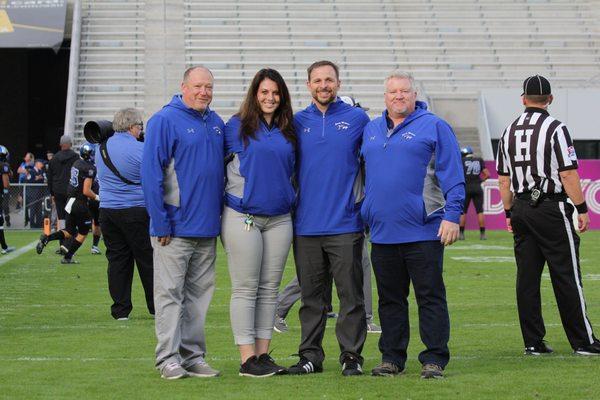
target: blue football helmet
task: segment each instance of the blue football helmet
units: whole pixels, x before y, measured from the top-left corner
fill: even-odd
[[[467,146],[461,149],[461,154],[464,156],[471,155],[473,154],[473,150],[471,146]]]
[[[9,152],[8,150],[5,146],[1,145],[0,146],[0,161],[4,162],[8,160],[9,156]]]
[[[79,152],[82,159],[86,161],[93,161],[94,156],[95,152],[94,146],[88,143],[84,143],[80,148]]]

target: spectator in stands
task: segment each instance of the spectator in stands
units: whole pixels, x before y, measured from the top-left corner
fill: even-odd
[[[216,239],[221,229],[220,219],[222,207],[224,184],[224,162],[223,120],[208,107],[212,100],[213,76],[208,68],[197,66],[186,69],[181,86],[182,94],[176,96],[149,120],[142,164],[142,183],[147,208],[151,218],[150,229],[154,251],[154,286],[156,313],[156,332],[158,343],[156,349],[156,365],[164,379],[178,379],[186,376],[211,377],[219,375],[219,371],[212,369],[204,360],[206,349],[204,334],[205,317],[215,288]]]
[[[262,69],[254,77],[238,113],[229,120],[225,128],[225,151],[234,156],[227,166],[227,180],[221,237],[227,256],[232,287],[230,311],[234,339],[240,353],[241,360],[240,375],[256,377],[269,376],[285,372],[285,368],[277,365],[268,353],[272,336],[278,290],[291,244],[293,231],[290,211],[295,197],[292,181],[295,163],[296,134],[293,125],[293,113],[289,92],[281,75],[273,69]]]
[[[34,156],[31,152],[27,152],[24,157],[22,162],[19,166],[17,170],[18,178],[18,183],[25,183],[27,175],[27,169],[33,167],[34,161]],[[23,200],[22,193],[19,193],[17,197],[17,209],[22,209],[23,204]],[[27,212],[25,212],[25,227],[29,221],[29,217]]]
[[[405,368],[409,335],[408,294],[412,282],[419,311],[419,332],[426,349],[419,354],[422,378],[441,378],[450,356],[448,348],[450,325],[442,272],[444,247],[455,242],[459,235],[459,221],[465,195],[465,186],[458,143],[450,125],[427,110],[427,105],[417,100],[417,93],[413,76],[401,71],[394,71],[385,80],[384,98],[386,109],[382,116],[372,121],[365,127],[361,151],[365,162],[366,180],[365,198],[361,212],[370,229],[372,245],[371,257],[379,295],[379,315],[383,330],[379,345],[383,361],[371,371],[375,376],[392,376],[401,373]]]
[[[56,210],[58,217],[58,228],[62,230],[65,229],[65,207],[68,199],[67,194],[67,190],[71,174],[71,168],[74,162],[80,158],[78,154],[71,149],[72,145],[72,137],[66,134],[60,137],[60,149],[49,162],[47,173],[47,182],[49,191],[52,199],[52,203]],[[61,240],[61,249],[65,254],[68,250],[64,244],[64,240]]]
[[[93,158],[97,166],[100,202],[99,230],[94,233],[94,241],[99,240],[100,229],[104,236],[108,266],[108,287],[112,299],[111,312],[112,317],[118,320],[127,320],[132,309],[131,293],[134,268],[136,264],[145,295],[147,309],[153,316],[155,312],[153,290],[153,262],[149,231],[149,217],[145,207],[144,197],[141,185],[141,167],[144,143],[137,141],[143,129],[143,121],[141,112],[133,108],[125,108],[116,112],[113,119],[113,127],[115,134],[106,141],[106,151],[117,172],[133,184],[126,183],[109,168],[98,151]],[[91,201],[90,208],[93,217],[95,204]],[[97,186],[93,184],[92,191]]]
[[[33,168],[34,164],[34,156],[32,153],[28,152],[24,155],[23,161],[20,165],[17,170],[18,176],[18,183],[25,183],[27,179],[27,169],[29,168]]]
[[[45,190],[37,185],[32,185],[27,187],[26,194],[26,202],[27,206],[25,211],[31,228],[41,228],[43,223],[43,199],[45,194]],[[33,168],[26,168],[26,178],[25,183],[32,184],[44,184],[46,180],[45,170],[43,161],[38,159],[39,160],[35,160]]]

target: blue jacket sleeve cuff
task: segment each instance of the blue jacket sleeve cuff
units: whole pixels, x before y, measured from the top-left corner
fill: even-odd
[[[455,223],[459,223],[460,219],[463,209],[463,205],[465,197],[465,183],[461,183],[454,186],[447,192],[445,197],[446,201],[445,213],[443,219]]]

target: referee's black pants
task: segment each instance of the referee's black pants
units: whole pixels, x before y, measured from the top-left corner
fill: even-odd
[[[378,309],[382,332],[379,342],[379,348],[382,354],[382,361],[393,363],[403,369],[406,363],[410,332],[408,302],[410,283],[412,282],[418,307],[420,337],[426,349],[419,354],[419,361],[423,364],[433,363],[445,369],[450,357],[448,346],[450,326],[445,287],[443,280],[443,245],[438,241],[419,242],[396,244],[372,244],[371,260],[376,279],[379,298]]]
[[[574,228],[572,219],[574,209],[572,205],[564,201],[556,201],[548,200],[540,202],[537,207],[531,207],[527,200],[515,199],[511,219],[514,236],[514,248],[517,267],[517,280],[516,287],[519,318],[525,347],[535,346],[542,341],[546,333],[542,316],[540,289],[541,276],[544,265],[547,261],[551,280],[564,329],[573,349],[591,344],[594,340],[592,328],[586,314],[586,306],[583,294],[579,261],[579,237]]]
[[[145,208],[141,207],[134,207],[125,209],[114,209],[100,208],[100,225],[106,247],[106,256],[108,260],[108,281],[109,291],[113,301],[111,308],[111,314],[115,319],[127,317],[132,309],[131,294],[134,266],[135,260],[144,291],[148,311],[153,315],[155,311],[153,296],[153,250],[150,242],[149,231],[149,217]]]
[[[302,303],[299,312],[301,327],[301,343],[299,347],[299,354],[314,363],[321,365],[325,356],[322,345],[328,313],[331,303],[332,279],[335,283],[340,304],[339,313],[336,323],[336,335],[340,349],[340,364],[348,356],[355,358],[361,365],[364,361],[361,355],[367,332],[363,290],[362,253],[364,234],[359,232],[345,234],[317,236],[295,236],[293,244],[297,275],[300,285]]]

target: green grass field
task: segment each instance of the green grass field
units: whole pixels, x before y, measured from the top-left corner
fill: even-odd
[[[395,378],[355,377],[343,378],[337,361],[338,351],[332,323],[328,326],[324,345],[327,356],[324,373],[307,376],[280,376],[264,379],[238,377],[239,363],[229,324],[229,280],[224,253],[219,249],[217,272],[218,280],[207,323],[208,361],[223,372],[217,379],[162,380],[154,367],[154,322],[146,312],[138,277],[134,278],[134,308],[130,321],[118,322],[110,317],[105,256],[91,256],[89,241],[79,250],[79,266],[61,266],[53,244],[39,257],[33,249],[11,260],[6,255],[0,258],[0,398],[37,399],[67,398],[172,399],[291,399],[381,399],[455,399],[592,399],[600,397],[597,380],[600,375],[600,360],[573,355],[561,326],[548,274],[544,274],[542,291],[548,342],[556,349],[552,356],[524,357],[515,302],[515,268],[511,238],[506,232],[489,232],[488,242],[477,241],[477,232],[467,232],[467,240],[449,247],[445,255],[445,275],[451,319],[451,359],[446,371],[446,379],[437,381],[419,379],[420,366],[415,357],[423,347],[419,339],[415,302],[411,300],[411,342],[406,374]],[[582,234],[582,270],[589,317],[600,328],[600,231]],[[272,356],[283,365],[295,363],[300,332],[296,305],[288,318],[290,333],[274,335]],[[366,372],[381,360],[377,344],[378,335],[369,334],[364,350]],[[21,248],[33,242],[38,233],[7,231],[8,243]],[[290,256],[285,272],[283,285],[294,275],[293,262]]]

